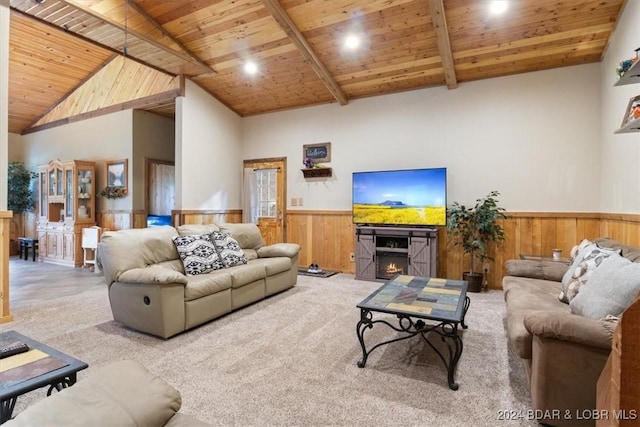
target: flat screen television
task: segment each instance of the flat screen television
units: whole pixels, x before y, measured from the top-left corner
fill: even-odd
[[[430,168],[426,169],[398,170],[363,172],[354,172],[352,182],[352,201],[353,223],[358,224],[381,225],[440,226],[446,225],[446,168]]]

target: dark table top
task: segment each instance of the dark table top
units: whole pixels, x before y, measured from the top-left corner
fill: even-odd
[[[0,334],[0,343],[4,344],[15,341],[20,341],[26,343],[31,349],[35,349],[47,354],[52,363],[48,365],[41,363],[38,368],[28,369],[27,365],[4,372],[0,372],[0,377],[12,371],[19,370],[19,376],[13,375],[10,380],[0,381],[0,401],[4,401],[21,395],[33,390],[46,386],[59,383],[63,379],[77,373],[77,372],[87,368],[88,364],[40,342],[23,335],[15,331],[11,330]],[[8,361],[13,357],[17,357],[21,355],[16,355],[4,359],[0,359],[0,369],[3,361]],[[47,370],[46,366],[54,366],[52,370]]]

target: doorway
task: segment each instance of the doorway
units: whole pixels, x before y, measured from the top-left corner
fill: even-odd
[[[244,175],[243,188],[243,221],[257,224],[267,245],[285,242],[285,237],[286,193],[285,183],[286,179],[286,158],[261,159],[245,160],[243,164]]]
[[[175,205],[175,162],[153,159],[146,159],[147,181],[146,201],[147,211],[147,226],[166,225],[171,225],[171,213]]]

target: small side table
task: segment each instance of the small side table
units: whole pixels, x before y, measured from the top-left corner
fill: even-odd
[[[38,249],[38,239],[34,238],[20,237],[18,238],[19,244],[19,252],[21,260],[24,252],[24,260],[28,260],[29,250],[31,248],[33,252],[32,259],[35,263],[36,259],[36,253]]]

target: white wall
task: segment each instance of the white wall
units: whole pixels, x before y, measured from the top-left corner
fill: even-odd
[[[241,156],[241,118],[194,83],[187,79],[185,96],[176,98],[176,209],[189,210],[220,210],[241,208],[242,157]]]
[[[25,160],[23,150],[23,146],[21,138],[21,135],[13,133],[8,133],[8,162],[24,162]]]
[[[133,210],[139,210],[145,209],[146,198],[145,189],[146,159],[174,161],[175,157],[175,120],[143,111],[133,110],[133,156],[129,163],[131,169],[132,185],[129,185],[129,190],[133,189]]]
[[[440,167],[448,168],[448,202],[470,203],[492,190],[501,191],[501,204],[510,211],[599,212],[600,167],[599,150],[601,103],[599,88],[601,77],[598,63],[464,83],[454,90],[438,87],[352,101],[344,107],[333,104],[243,118],[243,158],[286,156],[288,160],[288,205],[290,209],[347,210],[351,208],[351,174],[355,171]],[[332,178],[305,180],[301,174],[303,144],[332,142]],[[302,197],[305,204],[300,208],[291,208],[290,199]]]
[[[36,171],[38,166],[48,163],[51,159],[70,160],[77,159],[97,161],[96,168],[97,181],[96,186],[96,191],[100,191],[106,184],[104,166],[104,160],[113,159],[132,158],[132,135],[133,119],[132,110],[127,110],[71,123],[22,136],[23,151],[27,166],[31,171]],[[132,197],[109,201],[109,209],[132,209]],[[98,209],[104,209],[105,198],[98,197]],[[130,183],[133,175],[130,165],[127,178]]]
[[[616,87],[613,86],[617,79],[615,69],[622,60],[631,58],[640,44],[640,27],[637,23],[640,19],[640,1],[628,1],[612,38],[605,56],[600,65],[602,72],[600,87],[602,91],[601,162],[601,212],[620,213],[640,213],[640,133],[614,134],[613,132],[620,127],[630,98],[640,95],[640,84],[636,84]]]

